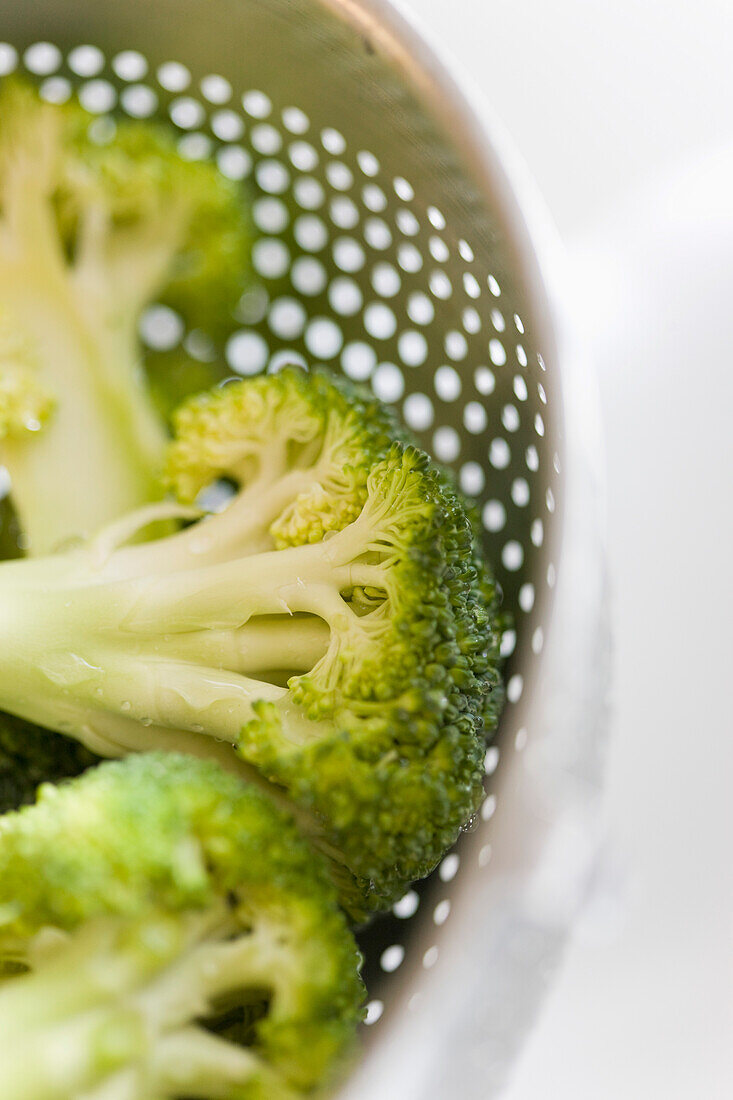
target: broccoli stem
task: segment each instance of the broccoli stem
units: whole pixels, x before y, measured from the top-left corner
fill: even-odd
[[[5,609],[0,631],[0,706],[27,720],[72,734],[94,751],[108,756],[145,747],[154,735],[159,746],[188,751],[197,736],[239,744],[243,727],[257,715],[255,704],[283,702],[288,693],[281,677],[267,678],[268,672],[310,672],[329,648],[331,637],[362,629],[362,621],[341,594],[364,575],[376,582],[379,567],[348,563],[348,557],[368,548],[372,528],[360,522],[320,543],[267,552],[187,571],[165,573],[167,538],[159,544],[158,572],[148,577],[104,582],[105,570],[91,572],[85,552],[6,565],[0,577],[0,599]],[[310,725],[294,716],[287,733],[295,742],[312,737]],[[146,556],[157,546],[138,548]]]
[[[259,701],[277,702],[286,694],[286,690],[271,684],[213,668],[201,668],[178,662],[151,662],[146,675],[141,676],[139,662],[121,660],[109,664],[99,678],[95,677],[75,693],[77,700],[86,702],[90,709],[100,705],[114,714],[125,712],[143,727],[158,725],[199,735],[204,734],[236,744],[243,723],[254,716],[253,704]],[[172,748],[181,748],[181,739],[177,736],[172,739]]]
[[[238,629],[216,631],[204,630],[167,636],[155,646],[157,655],[184,661],[202,662],[212,667],[224,668],[244,674],[253,675],[276,671],[305,672],[311,669],[326,652],[330,636],[329,628],[322,619],[311,617],[295,620],[288,616],[269,619],[265,617],[251,621]]]
[[[144,1036],[127,1011],[118,1009],[113,1011],[97,1010],[76,1019],[20,1036],[14,1036],[11,1041],[0,1044],[0,1064],[2,1068],[3,1100],[64,1100],[95,1084],[100,1079],[105,1067],[108,1071],[139,1057],[144,1048]],[[40,982],[35,994],[43,998],[43,988]],[[70,973],[66,979],[73,982],[74,976]]]
[[[58,635],[52,646],[41,630],[33,643],[27,631],[20,650],[12,659],[8,642],[8,659],[0,672],[0,706],[36,724],[58,728],[78,738],[94,751],[105,756],[146,749],[153,739],[160,747],[205,756],[215,755],[229,771],[241,768],[226,742],[236,744],[243,725],[254,716],[253,702],[278,702],[287,694],[284,687],[246,675],[246,651],[250,652],[253,671],[263,672],[262,663],[288,671],[296,661],[302,666],[307,656],[315,661],[323,654],[328,633],[326,624],[288,618],[279,630],[270,621],[262,625],[262,646],[258,645],[259,624],[256,620],[242,630],[246,644],[239,650],[235,634],[201,631],[197,642],[196,635],[167,634],[160,640],[122,635],[131,648],[97,646],[94,636]],[[216,667],[215,661],[228,651],[234,651],[234,669]],[[278,640],[289,625],[292,631],[278,657]],[[190,655],[190,660],[177,658],[177,650]]]
[[[126,1069],[108,1079],[101,1084],[79,1094],[77,1100],[139,1100],[140,1090],[140,1075],[137,1069]],[[161,1095],[155,1095],[149,1094],[149,1100],[167,1100]]]
[[[263,477],[247,488],[221,513],[201,519],[199,523],[169,536],[166,542],[166,571],[184,570],[228,560],[233,555],[252,554],[265,551],[273,545],[267,529],[289,502],[313,483],[313,473],[297,470],[276,481]],[[144,576],[157,571],[160,565],[160,550],[152,542],[149,548],[138,546],[126,546],[116,549],[105,575],[121,579]],[[140,510],[140,524],[149,524],[147,510]],[[131,516],[129,526],[133,529],[135,517]]]
[[[166,542],[166,571],[185,570],[229,560],[233,556],[262,553],[273,547],[269,531],[270,526],[292,501],[316,484],[321,473],[317,467],[313,469],[295,469],[279,477],[266,469],[220,513],[202,519],[196,524],[169,536]],[[153,542],[146,546],[124,546],[118,549],[113,544],[114,558],[104,576],[122,579],[147,575],[158,570],[160,565],[160,552]],[[147,510],[140,510],[140,526],[150,522]],[[129,521],[129,528],[134,529],[134,514]]]
[[[2,445],[2,460],[10,472],[14,501],[31,555],[48,553],[69,539],[88,535],[109,521],[157,496],[158,480],[167,436],[146,392],[133,325],[121,325],[111,333],[89,321],[78,305],[68,279],[52,267],[40,272],[27,270],[23,264],[0,263],[0,296],[14,321],[34,339],[33,371],[39,383],[56,399],[55,411],[43,431],[7,438]]]
[[[297,1095],[283,1083],[281,1075],[266,1067],[259,1057],[246,1048],[237,1047],[198,1028],[190,1027],[163,1039],[155,1050],[152,1077],[158,1088],[163,1088],[166,1096],[186,1095],[191,1100],[242,1100],[244,1087],[255,1079],[261,1090],[260,1095],[267,1096],[269,1100],[297,1100]]]
[[[66,732],[101,756],[116,757],[133,752],[146,752],[153,743],[162,751],[183,753],[204,760],[214,760],[226,771],[236,775],[242,780],[259,787],[266,787],[265,782],[256,770],[233,753],[230,743],[218,738],[202,737],[199,731],[171,728],[151,723],[146,719],[145,724],[124,715],[87,708],[87,714],[80,720],[76,714],[68,718]],[[56,729],[58,725],[53,718],[53,711],[44,711],[45,716],[35,718],[35,724]]]
[[[258,616],[312,612],[319,606],[318,597],[323,590],[338,592],[350,584],[351,571],[346,567],[340,568],[332,561],[328,548],[333,541],[254,555],[247,558],[168,575],[163,572],[145,578],[99,586],[104,593],[100,601],[98,587],[88,586],[78,592],[79,605],[75,614],[83,614],[87,623],[96,623],[112,614],[117,626],[140,635],[174,634],[203,629],[233,629]]]

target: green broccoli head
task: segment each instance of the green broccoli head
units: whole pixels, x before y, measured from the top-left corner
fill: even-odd
[[[471,521],[449,478],[415,447],[395,441],[391,416],[360,391],[323,375],[294,371],[228,385],[183,407],[168,464],[170,482],[186,502],[212,481],[226,476],[239,487],[228,507],[165,539],[134,546],[116,544],[135,530],[135,517],[64,559],[6,565],[5,630],[0,643],[9,656],[0,675],[0,705],[29,719],[69,733],[108,756],[151,747],[220,752],[224,742],[294,807],[301,825],[332,859],[343,902],[355,917],[388,906],[412,880],[429,872],[477,809],[480,797],[486,721],[495,717],[499,681],[495,589],[482,562]]]
[[[0,986],[0,1082],[5,1100],[100,1093],[124,1075],[130,1082],[126,1098],[218,1096],[235,1100],[298,1096],[329,1079],[352,1042],[363,999],[358,953],[325,869],[284,814],[265,795],[208,762],[172,754],[143,754],[119,763],[106,763],[59,787],[43,786],[37,804],[0,819],[0,956],[7,963],[24,963],[32,972]],[[205,1030],[205,1021],[224,1012],[248,1020],[246,1050]],[[64,1037],[69,1047],[61,1064],[69,1075],[59,1087],[53,1052]],[[120,1021],[124,1022],[123,1041],[110,1041]],[[13,1092],[16,1062],[19,1085]]]
[[[142,314],[153,303],[165,303],[181,313],[189,328],[202,327],[216,341],[231,327],[233,310],[249,276],[250,228],[240,189],[212,164],[187,160],[178,153],[173,134],[151,122],[123,121],[102,125],[75,103],[47,104],[30,85],[8,78],[0,86],[0,297],[4,310],[0,360],[0,459],[10,469],[13,499],[31,554],[47,553],[69,538],[88,536],[99,526],[160,495],[159,479],[167,436],[164,420],[146,383],[138,329]],[[44,430],[18,433],[17,425],[45,423]]]
[[[482,793],[485,721],[491,695],[498,685],[498,639],[474,559],[473,529],[462,506],[425,454],[397,443],[369,475],[366,501],[358,519],[325,545],[334,584],[291,596],[299,610],[320,614],[330,627],[329,648],[307,673],[291,676],[280,699],[255,704],[256,717],[245,726],[238,743],[240,753],[326,828],[327,840],[357,880],[349,885],[341,878],[344,901],[353,913],[386,907],[402,895],[408,883],[430,872],[478,808]]]
[[[239,487],[240,499],[250,501],[266,495],[271,501],[260,501],[259,528],[269,549],[323,540],[327,532],[339,530],[358,516],[366,498],[366,483],[371,466],[402,432],[393,414],[365,390],[322,370],[306,371],[289,366],[278,373],[228,384],[219,389],[193,398],[183,404],[173,417],[174,439],[168,451],[165,481],[181,502],[190,503],[216,479],[230,478]]]

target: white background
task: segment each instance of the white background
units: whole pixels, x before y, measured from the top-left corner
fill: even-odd
[[[608,463],[610,544],[616,644],[613,738],[609,755],[604,845],[595,888],[579,921],[559,977],[515,1075],[508,1100],[729,1100],[733,1095],[733,622],[731,471],[733,467],[733,4],[728,0],[404,0],[482,90],[505,123],[544,193],[579,274],[575,309],[600,381]]]

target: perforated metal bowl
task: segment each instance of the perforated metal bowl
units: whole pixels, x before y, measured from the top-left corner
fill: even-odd
[[[593,393],[561,333],[549,275],[556,251],[542,214],[498,129],[470,108],[447,72],[393,8],[377,0],[34,0],[0,7],[0,71],[24,69],[37,77],[47,98],[62,101],[75,91],[90,111],[172,119],[186,156],[216,158],[224,174],[251,180],[260,239],[254,254],[261,285],[246,298],[226,351],[233,371],[249,374],[291,359],[326,362],[354,378],[369,380],[378,396],[397,405],[431,452],[455,467],[464,491],[480,500],[486,539],[517,628],[504,637],[509,698],[496,747],[487,752],[488,794],[476,826],[426,883],[410,893],[363,937],[371,1002],[364,1060],[344,1091],[350,1100],[468,1100],[497,1095],[537,1004],[583,881],[592,829],[606,674],[602,554]],[[146,323],[158,345],[182,338],[177,319],[155,313]]]

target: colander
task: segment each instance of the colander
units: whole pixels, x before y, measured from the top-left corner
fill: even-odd
[[[603,731],[607,671],[602,533],[594,392],[585,364],[577,364],[557,309],[558,251],[544,215],[500,129],[465,98],[433,52],[392,6],[376,0],[30,0],[1,5],[0,70],[32,73],[48,100],[62,101],[75,93],[92,113],[167,118],[179,132],[181,151],[190,158],[215,158],[225,175],[250,182],[259,237],[253,256],[259,283],[243,300],[226,349],[232,371],[248,375],[287,361],[322,362],[370,385],[381,399],[396,405],[429,451],[456,469],[463,490],[479,502],[488,552],[496,567],[514,623],[504,636],[508,701],[496,743],[486,752],[487,794],[477,821],[429,880],[410,892],[362,936],[370,999],[363,1058],[343,1092],[344,1100],[469,1100],[497,1095],[533,1016],[588,870]],[[143,336],[160,348],[184,341],[194,355],[201,335],[186,332],[185,319],[155,308],[144,319]]]

